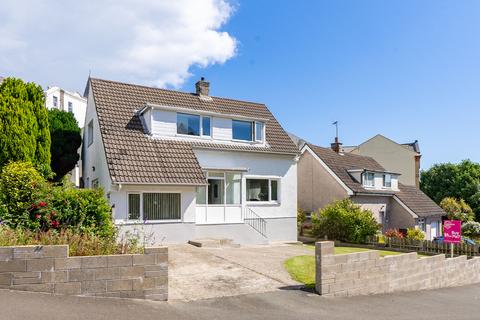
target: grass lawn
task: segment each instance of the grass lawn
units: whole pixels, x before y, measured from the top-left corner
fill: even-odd
[[[313,288],[315,284],[315,256],[311,255],[304,255],[302,256],[298,256],[287,259],[284,263],[285,268],[290,274],[293,279],[304,284],[309,288]],[[372,250],[370,249],[349,247],[335,247],[335,254],[344,254],[368,251]],[[383,250],[377,250],[382,258],[389,255],[398,255],[403,253],[398,252]],[[314,249],[314,245],[306,245],[309,247]]]

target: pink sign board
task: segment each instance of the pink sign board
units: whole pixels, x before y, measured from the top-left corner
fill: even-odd
[[[447,243],[460,243],[461,241],[461,221],[457,220],[445,220],[443,224],[444,228],[444,241]]]

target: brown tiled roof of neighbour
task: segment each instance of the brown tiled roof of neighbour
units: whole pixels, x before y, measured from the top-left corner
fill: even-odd
[[[226,150],[286,154],[295,154],[299,151],[265,105],[261,104],[222,98],[212,97],[211,101],[201,99],[195,94],[129,84],[105,80],[90,78],[89,82],[91,86],[106,154],[109,171],[114,182],[133,183],[186,184],[205,184],[206,180],[193,150],[195,148],[204,148]],[[145,107],[146,103],[151,104],[185,108],[199,111],[203,111],[248,117],[265,119],[267,147],[231,145],[218,143],[190,142],[174,140],[166,138],[152,138],[145,133],[138,111]]]
[[[420,190],[413,186],[407,186],[399,183],[399,191],[377,190],[365,189],[362,184],[353,178],[348,171],[355,169],[362,169],[374,171],[386,171],[377,161],[370,157],[353,154],[349,153],[339,154],[328,148],[321,147],[311,144],[307,144],[310,148],[335,174],[347,187],[357,194],[376,194],[388,196],[396,195],[398,199],[411,210],[420,217],[424,217],[438,215],[445,215],[445,212],[432,200]]]
[[[446,215],[443,209],[439,207],[436,203],[420,190],[414,186],[408,186],[401,184],[399,186],[400,192],[396,192],[395,194],[400,201],[404,203],[407,207],[420,217],[426,217],[436,215]]]

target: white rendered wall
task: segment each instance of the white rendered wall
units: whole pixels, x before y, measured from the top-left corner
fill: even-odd
[[[63,109],[60,103],[60,92],[61,88],[53,87],[48,89],[45,93],[45,104],[47,109],[51,109],[56,108],[60,110],[64,111],[68,111],[68,103],[71,102],[72,104],[72,111],[74,116],[77,121],[80,128],[83,128],[85,123],[85,118],[87,106],[87,102],[85,98],[81,97],[78,93],[72,93],[64,90],[64,102]],[[53,104],[53,98],[55,95],[57,98],[57,106],[55,107]]]

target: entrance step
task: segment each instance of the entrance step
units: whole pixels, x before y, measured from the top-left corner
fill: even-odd
[[[234,243],[232,239],[220,238],[221,239],[209,238],[204,238],[206,239],[201,239],[189,240],[188,243],[192,245],[197,247],[210,248],[219,248],[226,247],[235,248],[240,247],[240,245],[236,243]]]

